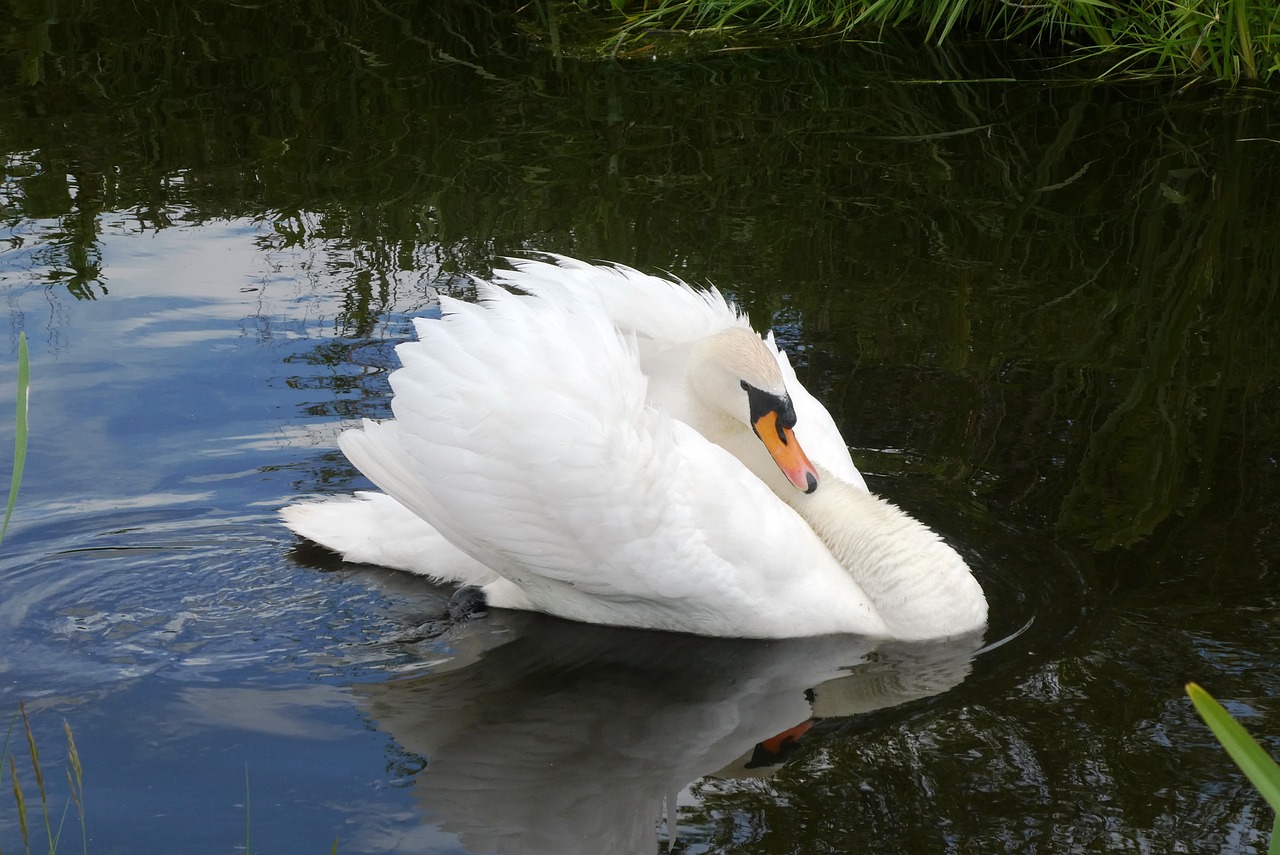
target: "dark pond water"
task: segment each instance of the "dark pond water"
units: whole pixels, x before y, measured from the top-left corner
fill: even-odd
[[[15,388],[18,332],[31,341],[31,448],[14,523],[0,550],[0,726],[26,702],[56,820],[66,802],[64,720],[72,727],[84,769],[87,848],[94,853],[233,852],[350,852],[599,853],[678,852],[1263,852],[1273,816],[1198,723],[1181,687],[1198,680],[1280,754],[1280,388],[1280,114],[1275,97],[1160,86],[1082,86],[968,54],[792,47],[612,62],[554,54],[542,6],[515,23],[472,3],[226,6],[103,2],[74,18],[25,2],[6,12],[0,114],[0,288],[8,321],[0,390]],[[461,293],[501,255],[536,249],[614,260],[721,285],[796,354],[804,381],[830,404],[872,486],[935,526],[970,558],[993,603],[987,635],[940,645],[873,645],[847,638],[757,644],[616,631],[503,612],[433,636],[450,591],[378,568],[345,565],[292,539],[273,514],[294,498],[367,486],[336,450],[335,435],[360,416],[387,416],[392,350],[436,289]],[[23,849],[6,768],[0,799],[0,849]],[[24,739],[9,743],[29,802],[37,802]],[[12,446],[12,395],[0,399],[0,449]],[[81,851],[81,825],[72,807],[59,851]],[[789,750],[768,755],[778,736],[813,720]]]

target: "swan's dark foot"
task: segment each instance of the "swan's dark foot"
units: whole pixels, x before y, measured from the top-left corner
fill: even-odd
[[[456,591],[442,614],[419,625],[414,631],[406,633],[397,639],[402,643],[414,644],[433,640],[442,636],[459,625],[475,618],[483,617],[488,611],[487,600],[481,588],[476,586],[464,586]]]
[[[469,585],[460,588],[455,592],[448,605],[448,617],[452,622],[459,623],[486,615],[488,611],[487,599],[481,587]]]

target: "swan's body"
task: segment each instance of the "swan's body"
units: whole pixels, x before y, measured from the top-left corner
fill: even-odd
[[[963,560],[928,528],[868,492],[830,415],[801,385],[770,337],[762,341],[719,295],[618,268],[558,259],[556,264],[520,262],[497,278],[525,296],[482,283],[479,306],[441,297],[442,319],[414,321],[420,339],[396,348],[404,366],[391,375],[393,420],[345,432],[339,442],[349,459],[385,493],[297,504],[282,511],[289,528],[356,561],[375,563],[482,588],[490,606],[536,610],[576,620],[723,636],[782,637],[844,632],[909,639],[941,637],[972,631],[986,623],[987,601]]]

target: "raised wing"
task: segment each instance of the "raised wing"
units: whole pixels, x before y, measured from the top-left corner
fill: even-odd
[[[645,610],[645,626],[688,628],[690,603],[736,615],[769,601],[797,561],[832,561],[811,530],[733,457],[646,402],[646,386],[633,345],[600,310],[582,304],[570,309],[483,286],[480,306],[442,297],[442,319],[416,321],[420,340],[396,348],[404,366],[392,374],[394,420],[343,434],[342,449],[371,480],[439,531],[457,547],[518,586],[530,606],[566,616],[608,621],[601,609]]]
[[[643,372],[650,380],[648,400],[677,418],[683,418],[684,370],[693,343],[732,326],[750,328],[749,320],[716,289],[696,289],[681,281],[651,276],[622,265],[595,265],[563,256],[551,255],[554,263],[525,259],[509,259],[513,269],[495,271],[495,281],[565,306],[599,306],[618,330],[634,335]],[[777,360],[797,412],[796,435],[809,457],[837,476],[866,491],[865,480],[852,461],[847,444],[827,409],[801,384],[785,353],[778,349],[771,332],[764,339]]]

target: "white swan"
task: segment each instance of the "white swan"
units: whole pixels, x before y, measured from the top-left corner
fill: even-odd
[[[965,562],[930,529],[867,491],[829,414],[801,385],[771,337],[762,339],[720,295],[615,266],[596,266],[557,257],[554,263],[516,261],[495,280],[524,294],[478,281],[479,305],[441,297],[441,318],[415,320],[419,340],[396,347],[403,366],[391,375],[393,419],[345,432],[338,441],[346,456],[384,492],[291,505],[281,512],[288,528],[355,561],[374,563],[481,588],[490,606],[541,611],[575,620],[722,636],[779,637],[848,633],[905,639],[938,638],[972,631],[986,624],[987,601]]]

